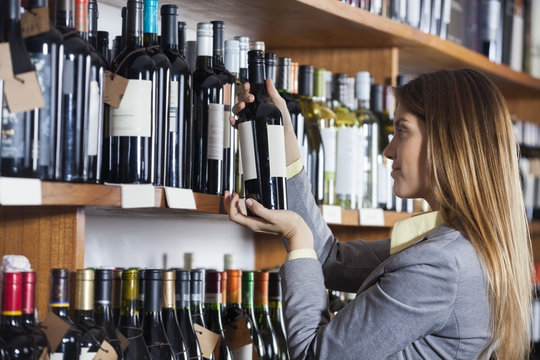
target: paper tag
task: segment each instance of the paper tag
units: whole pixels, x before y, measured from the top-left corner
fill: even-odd
[[[36,108],[40,108],[44,106],[44,101],[35,71],[28,72],[15,75],[10,79],[6,79],[4,85],[4,91],[8,106],[10,112],[15,113],[33,110]]]
[[[122,208],[147,208],[155,206],[155,193],[154,186],[150,185],[142,184],[121,184],[122,196]]]
[[[363,226],[384,226],[385,224],[384,217],[384,213],[382,209],[361,208],[359,211],[359,224]]]
[[[25,11],[21,16],[21,34],[23,38],[25,38],[43,33],[48,32],[50,28],[49,11],[49,7],[40,7]]]
[[[535,177],[540,177],[540,159],[534,158],[530,160],[530,175],[531,175]]]
[[[116,74],[116,75],[109,71],[106,71],[105,75],[104,102],[116,108],[120,106],[121,101],[126,90],[129,80],[121,76]]]
[[[196,205],[192,189],[175,188],[169,187],[165,187],[165,193],[168,207],[176,209],[196,209]]]
[[[0,204],[5,205],[41,205],[42,203],[41,181],[38,179],[20,178],[0,177]]]
[[[209,330],[203,327],[198,324],[194,324],[194,330],[200,345],[202,353],[204,358],[210,358],[220,339],[220,335]]]
[[[3,43],[0,43],[0,80],[4,80],[13,78],[13,70],[10,49],[8,41]]]
[[[245,320],[246,319],[242,318],[238,320],[226,325],[224,329],[226,341],[232,351],[240,348],[252,343],[252,339],[248,328]]]
[[[40,355],[38,360],[49,360],[50,358],[49,353],[49,349],[45,347],[42,351]]]
[[[120,344],[122,352],[126,351],[125,350],[129,345],[129,340],[118,330],[116,330],[116,334],[118,339],[120,342]]]
[[[118,356],[115,349],[114,348],[108,341],[104,340],[101,344],[99,349],[95,356],[94,356],[93,360],[117,360]]]
[[[69,324],[68,324],[58,316],[50,311],[46,317],[42,324],[43,326],[43,331],[47,338],[51,348],[51,352],[55,352],[59,345],[62,339],[66,334],[70,328]]]
[[[330,205],[322,205],[322,212],[324,220],[328,223],[341,224],[342,222],[342,209],[340,206]]]

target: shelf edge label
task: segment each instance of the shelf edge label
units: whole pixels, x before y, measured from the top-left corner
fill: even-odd
[[[155,207],[155,191],[153,185],[139,184],[121,184],[122,208],[148,208]]]
[[[42,205],[42,196],[41,181],[38,179],[20,178],[0,177],[0,204],[5,205]]]
[[[343,223],[342,222],[342,209],[340,206],[330,205],[322,205],[322,212],[324,220],[328,223],[339,224]]]
[[[385,226],[384,211],[379,208],[375,209],[369,208],[360,208],[359,211],[359,224],[362,226]]]
[[[194,210],[196,209],[196,205],[193,193],[191,189],[164,187],[167,204],[167,207],[175,209],[187,209]]]

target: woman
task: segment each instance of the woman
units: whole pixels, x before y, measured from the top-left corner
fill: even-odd
[[[508,110],[498,89],[485,77],[472,69],[440,71],[420,76],[406,85],[396,88],[395,135],[383,154],[393,161],[394,192],[401,198],[424,198],[434,211],[396,223],[390,240],[339,243],[325,223],[310,193],[309,182],[298,161],[299,153],[284,102],[269,81],[267,85],[271,99],[283,110],[287,148],[289,211],[271,211],[250,198],[241,203],[237,195],[227,193],[224,200],[230,219],[255,231],[281,235],[286,239],[289,254],[280,271],[284,293],[284,309],[291,357],[295,359],[490,359],[525,359],[529,351],[529,320],[532,265],[530,243],[519,180],[516,143]],[[326,288],[357,293],[356,298],[330,320]],[[244,213],[246,204],[260,218],[248,217]],[[243,101],[253,101],[247,85]],[[246,103],[240,102],[234,111],[240,111]]]

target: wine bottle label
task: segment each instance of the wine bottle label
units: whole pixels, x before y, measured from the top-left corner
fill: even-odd
[[[40,114],[39,135],[39,154],[38,161],[40,166],[49,166],[51,159],[51,155],[55,149],[51,149],[51,114],[50,105],[52,100],[51,95],[51,56],[40,53],[29,52],[29,56],[36,70],[36,73],[43,97],[45,106],[39,110]]]
[[[62,75],[63,81],[62,88],[63,94],[68,95],[73,93],[74,91],[74,79],[75,73],[74,71],[75,65],[74,61],[69,59],[65,59],[64,61],[63,68],[63,77]]]
[[[117,108],[111,108],[110,123],[110,127],[109,132],[111,136],[132,136],[151,137],[152,103],[152,80],[136,80],[130,79],[119,107]]]
[[[208,127],[207,158],[220,161],[223,160],[223,140],[224,124],[223,120],[224,108],[224,104],[210,103],[208,106]]]
[[[171,80],[170,84],[169,119],[169,132],[178,132],[177,120],[178,122],[178,90],[179,82],[175,80]]]
[[[221,303],[222,299],[222,294],[220,293],[206,293],[205,296],[205,303],[210,304],[212,304]]]
[[[242,152],[241,158],[242,162],[242,168],[244,181],[252,180],[257,178],[256,160],[255,153],[254,141],[253,132],[253,121],[247,121],[239,124],[238,129],[240,143],[240,147]]]
[[[94,80],[90,82],[89,97],[88,129],[87,133],[88,139],[87,147],[89,156],[93,156],[97,155],[98,151],[98,135],[100,115],[101,102],[99,82]]]
[[[1,143],[1,157],[4,158],[19,159],[24,157],[24,153],[25,113],[15,113],[9,112],[7,105],[7,101],[4,101],[3,112],[3,117],[1,127],[1,134],[2,138]]]
[[[270,176],[275,177],[286,177],[286,162],[285,151],[284,128],[282,125],[267,125],[267,130],[269,149],[270,171]]]
[[[62,353],[51,353],[49,359],[52,360],[64,360],[64,354]]]
[[[224,126],[223,139],[223,148],[226,149],[230,149],[231,147],[231,127],[229,119],[231,113],[230,110],[225,109],[224,112],[223,122]]]
[[[93,360],[96,355],[96,352],[90,352],[90,348],[88,347],[81,347],[81,351],[79,356],[79,360]]]
[[[191,301],[196,303],[200,303],[201,301],[201,295],[198,293],[192,293],[191,296]]]
[[[336,162],[336,149],[337,131],[333,126],[329,128],[322,128],[320,132],[324,148],[324,163],[325,179],[331,180],[335,180]]]
[[[336,177],[336,193],[342,195],[355,195],[357,190],[357,179],[359,175],[361,167],[359,163],[361,157],[359,143],[360,134],[357,127],[341,127],[338,129],[337,140],[337,156]]]

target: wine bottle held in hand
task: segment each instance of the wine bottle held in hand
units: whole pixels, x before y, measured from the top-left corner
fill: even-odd
[[[242,165],[246,197],[255,199],[268,209],[287,209],[286,182],[286,167],[283,122],[281,112],[270,100],[267,93],[264,75],[264,54],[262,50],[250,50],[248,54],[248,60],[249,80],[251,88],[250,92],[254,95],[254,102],[246,103],[246,107],[239,113],[238,131],[242,152]]]

